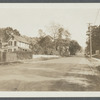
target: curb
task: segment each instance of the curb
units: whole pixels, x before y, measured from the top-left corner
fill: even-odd
[[[100,62],[100,59],[92,57],[92,59],[96,60],[96,61]]]

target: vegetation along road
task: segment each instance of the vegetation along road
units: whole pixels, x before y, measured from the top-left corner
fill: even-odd
[[[40,61],[28,61],[24,63],[10,63],[7,65],[0,65],[0,91],[98,91],[100,90],[100,86],[99,81],[100,83],[100,78],[99,72],[98,72],[96,67],[92,66],[92,65],[88,59],[83,56],[75,56],[71,57],[66,57],[55,59],[46,60]]]

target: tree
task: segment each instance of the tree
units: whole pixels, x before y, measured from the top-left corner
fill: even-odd
[[[92,53],[94,54],[96,50],[100,50],[100,25],[98,26],[91,26],[91,33],[92,47]],[[86,43],[87,44],[86,51],[88,54],[90,50],[90,39],[89,34],[87,34],[88,36]]]
[[[5,27],[7,28],[0,28],[0,40],[1,38],[3,42],[4,41],[5,42],[8,38],[9,40],[9,38],[12,34],[13,33],[15,35],[20,35],[19,31],[10,27]]]
[[[70,40],[69,52],[70,50],[70,55],[74,55],[79,51],[81,50],[81,46],[79,45],[77,41],[73,40],[71,42]]]
[[[4,30],[8,35],[12,35],[12,32],[15,36],[16,35],[20,36],[20,34],[18,30],[16,29],[11,28],[13,27],[6,27],[8,28],[4,28]]]
[[[32,50],[34,54],[44,54],[44,51],[42,47],[37,43],[33,45],[32,46]]]
[[[65,29],[62,25],[55,23],[52,24],[47,28],[52,37],[53,37],[54,41],[59,38],[66,38],[70,37],[70,32],[69,34],[68,30]]]
[[[13,30],[13,31],[15,35],[21,36],[20,35],[20,34],[18,30],[16,29]]]
[[[53,46],[52,37],[48,35],[42,38],[41,39],[39,42],[39,44],[43,49],[45,54],[50,54],[50,49],[53,49]]]
[[[63,56],[67,53],[69,44],[70,42],[70,33],[62,27],[61,26],[58,30],[58,40],[57,44],[59,44],[56,46],[59,46],[59,51],[60,55],[64,55]]]
[[[41,38],[45,36],[46,35],[45,32],[44,33],[42,29],[40,29],[38,30],[39,36],[40,38],[41,36]]]
[[[67,46],[69,45],[70,39],[70,32],[69,34],[68,30],[66,30],[63,26],[59,24],[54,23],[50,25],[48,30],[50,31],[52,38],[53,36],[54,43],[54,47],[57,52],[58,50],[60,55],[64,55],[64,52],[68,50],[67,49],[65,50],[63,49],[68,48]]]
[[[51,24],[48,28],[48,31],[50,35],[46,35],[46,33],[44,33],[42,29],[38,29],[40,30],[38,31],[40,38],[39,36],[39,41],[37,42],[38,46],[40,46],[43,50],[45,55],[46,54],[58,54],[62,56],[70,55],[69,54],[69,45],[71,40],[70,39],[70,34],[67,29],[66,29],[61,25],[54,23],[55,24]]]

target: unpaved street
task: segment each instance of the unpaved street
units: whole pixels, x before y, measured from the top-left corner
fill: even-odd
[[[77,57],[73,56],[74,57],[69,57],[56,59],[40,61],[35,61],[33,60],[27,61],[23,63],[11,63],[7,65],[0,65],[0,91],[100,91],[100,84],[99,86],[100,80],[99,76],[100,77],[99,73],[95,67],[94,66],[90,66],[92,65],[88,59],[84,57],[78,56]]]

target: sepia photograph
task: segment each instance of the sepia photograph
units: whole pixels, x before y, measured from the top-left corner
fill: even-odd
[[[83,3],[85,4],[65,3],[58,3],[60,4],[54,3],[28,3],[24,4],[20,3],[7,4],[3,3],[0,6],[0,91],[3,92],[12,92],[16,91],[23,92],[41,92],[45,91],[50,92],[68,92],[72,91],[76,92],[81,91],[87,92],[92,91],[92,92],[96,91],[100,92],[100,4],[93,3],[91,4]]]

